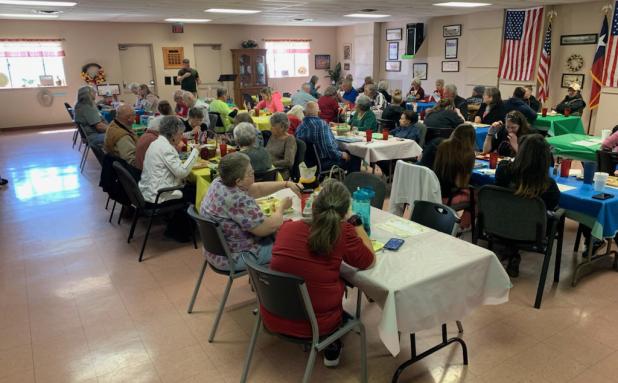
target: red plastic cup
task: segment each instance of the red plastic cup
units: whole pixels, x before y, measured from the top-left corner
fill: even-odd
[[[366,140],[367,142],[371,142],[372,140],[373,131],[370,129],[369,129],[365,131],[366,135]]]
[[[493,152],[489,154],[489,165],[490,169],[496,169],[498,160],[498,154],[497,152]]]
[[[542,108],[542,116],[545,117],[547,116],[548,108]]]
[[[423,120],[425,119],[425,112],[424,110],[420,112],[420,119]]]
[[[388,140],[389,134],[389,133],[388,129],[383,129],[382,132],[382,136],[383,140]]]
[[[564,111],[564,116],[566,117],[570,116],[571,112],[571,108],[565,108]]]
[[[255,116],[258,117],[259,117],[260,112],[258,108],[256,108],[255,111]]]
[[[220,145],[220,153],[221,157],[224,157],[227,153],[227,144],[223,143],[221,144]]]
[[[136,114],[135,117],[135,122],[136,124],[140,124],[140,116]]]
[[[304,210],[306,205],[306,203],[309,198],[311,194],[309,193],[301,193],[301,215]]]
[[[569,176],[569,172],[571,168],[571,162],[573,162],[569,159],[563,159],[560,164],[560,177],[567,177]]]

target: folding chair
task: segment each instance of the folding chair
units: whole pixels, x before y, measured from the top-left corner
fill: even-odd
[[[371,206],[382,210],[386,193],[386,184],[377,176],[364,172],[353,172],[346,175],[343,182],[350,192],[352,193],[361,187],[366,187],[371,189],[376,193],[371,201]]]

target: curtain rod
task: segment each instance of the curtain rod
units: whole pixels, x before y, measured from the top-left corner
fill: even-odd
[[[0,42],[50,42],[65,41],[65,39],[64,38],[60,38],[58,39],[0,39]]]
[[[275,42],[309,42],[313,40],[309,39],[262,39],[262,41]]]

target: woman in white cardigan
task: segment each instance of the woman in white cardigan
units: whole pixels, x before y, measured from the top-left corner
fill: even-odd
[[[176,148],[182,140],[184,129],[183,123],[175,116],[165,116],[160,120],[159,137],[151,143],[146,152],[141,179],[139,183],[139,187],[147,204],[159,203],[165,205],[180,203],[193,203],[195,199],[195,186],[186,184],[181,190],[161,193],[157,202],[158,191],[164,188],[180,186],[184,184],[184,179],[189,175],[198,156],[192,154],[189,161],[182,162]],[[180,242],[188,242],[191,237],[192,223],[185,210],[178,210],[168,224],[165,235],[170,237]]]

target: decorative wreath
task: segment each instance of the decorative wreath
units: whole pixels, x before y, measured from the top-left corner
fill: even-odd
[[[96,63],[88,63],[82,67],[81,77],[87,84],[92,85],[98,85],[106,83],[106,76],[104,71],[100,65]]]
[[[567,68],[572,72],[577,72],[581,70],[584,64],[584,60],[582,56],[578,54],[573,54],[567,58]]]

